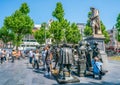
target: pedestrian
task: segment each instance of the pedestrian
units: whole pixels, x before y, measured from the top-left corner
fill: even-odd
[[[43,70],[45,70],[45,60],[47,49],[45,52],[45,48],[43,48],[42,53],[42,58],[43,66]]]
[[[2,64],[4,59],[3,50],[0,51],[1,57],[1,64]]]
[[[14,63],[14,60],[16,56],[16,51],[14,50],[12,50],[12,61],[10,62]]]
[[[10,55],[10,51],[8,50],[6,53],[6,60],[8,63]]]
[[[20,60],[21,54],[20,50],[17,50],[17,52],[16,56],[18,60]]]
[[[52,70],[52,54],[50,50],[50,46],[48,45],[46,48],[46,55],[45,60],[47,68],[48,75],[50,75],[50,71]]]
[[[6,50],[4,50],[2,51],[3,61],[6,61]]]
[[[38,50],[37,49],[33,55],[34,55],[34,67],[33,65],[34,69],[37,65],[37,69],[39,69],[39,59],[40,55]]]
[[[33,56],[33,52],[32,48],[29,52],[29,63],[32,64]]]
[[[93,61],[92,59],[93,72],[93,79],[95,76],[96,75],[100,76],[99,77],[100,80],[102,77],[102,73],[101,75],[102,69],[102,65],[103,65],[99,58],[100,57],[95,56],[97,57],[94,57]]]

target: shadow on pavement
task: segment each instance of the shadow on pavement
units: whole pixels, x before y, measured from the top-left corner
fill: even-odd
[[[27,69],[34,69],[31,67],[27,67]]]
[[[33,72],[43,74],[46,72],[41,69],[34,69]]]
[[[54,77],[51,75],[44,75],[44,77],[48,79],[55,80],[56,81]]]

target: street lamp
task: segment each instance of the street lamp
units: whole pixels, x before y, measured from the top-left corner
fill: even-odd
[[[46,44],[46,30],[48,27],[46,23],[45,28],[45,46]]]
[[[63,32],[64,30],[64,43],[68,43],[67,42],[65,34],[66,30],[64,28]]]

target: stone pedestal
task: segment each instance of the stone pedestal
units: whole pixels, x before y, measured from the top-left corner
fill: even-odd
[[[80,82],[80,80],[76,77],[70,74],[70,75],[66,72],[65,75],[69,75],[69,76],[65,76],[67,77],[63,78],[63,75],[57,72],[60,72],[58,70],[54,70],[53,69],[52,74],[55,78],[59,84],[71,83]]]
[[[99,51],[104,51],[105,53],[105,45],[104,41],[105,37],[103,35],[99,36],[101,35],[96,35],[88,37],[85,39],[85,40],[91,44],[89,45],[93,48],[95,40],[98,44],[98,48],[101,50]]]
[[[102,34],[98,35],[99,34],[95,35],[94,35],[90,37],[87,37],[85,40],[91,44],[89,45],[93,48],[95,40],[98,44],[98,48],[100,49],[100,55],[102,59],[103,63],[103,69],[106,70],[107,70],[108,61],[106,52],[105,51],[105,43],[104,42],[105,38]]]

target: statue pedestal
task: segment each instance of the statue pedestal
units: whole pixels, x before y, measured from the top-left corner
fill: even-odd
[[[54,70],[52,71],[52,74],[55,78],[59,84],[65,84],[65,83],[75,83],[75,82],[80,82],[80,80],[77,77],[71,75],[71,73],[70,76],[66,76],[64,79],[62,74],[58,73],[58,71]],[[65,73],[66,75],[68,75],[68,73]],[[57,73],[56,72],[57,72]]]
[[[93,47],[94,45],[95,40],[98,44],[98,46],[97,46],[100,50],[100,55],[102,59],[103,63],[103,70],[107,70],[108,61],[106,52],[105,51],[105,42],[104,44],[105,37],[101,34],[96,34],[98,35],[94,35],[86,38],[85,40],[90,43],[90,46]]]
[[[102,35],[92,35],[94,36],[87,37],[85,40],[90,43],[90,46],[93,47],[94,45],[95,40],[98,44],[98,49],[99,47],[100,51],[104,51],[105,53],[105,42],[104,44],[105,37]]]

